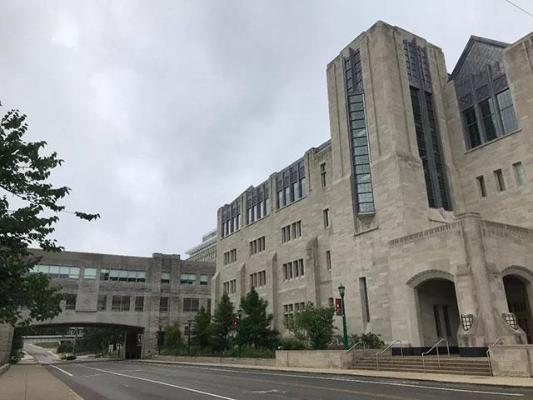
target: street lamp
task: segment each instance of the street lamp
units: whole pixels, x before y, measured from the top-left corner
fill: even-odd
[[[237,318],[238,316],[237,325],[237,335],[238,353],[238,358],[242,357],[241,356],[241,346],[240,327],[240,323],[242,315],[242,310],[240,307],[237,311]]]
[[[341,299],[342,313],[343,329],[343,340],[344,350],[348,350],[349,346],[348,344],[347,327],[344,296],[345,296],[345,288],[342,284],[342,282],[338,288]]]
[[[189,320],[187,321],[188,325],[188,340],[187,342],[188,352],[189,357],[191,353],[191,328],[192,320]]]

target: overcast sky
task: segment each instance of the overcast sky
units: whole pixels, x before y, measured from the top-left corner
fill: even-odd
[[[89,223],[64,214],[55,235],[67,250],[150,256],[153,252],[182,253],[200,241],[202,235],[216,226],[216,211],[250,185],[258,183],[329,138],[325,67],[345,45],[380,18],[424,37],[444,50],[450,72],[471,34],[512,42],[533,30],[533,19],[502,0],[306,1],[214,1],[132,1],[44,1],[0,0],[0,97],[2,114],[14,107],[28,114],[31,140],[47,140],[49,150],[56,150],[66,163],[54,173],[53,182],[71,187],[73,192],[66,202],[69,209],[101,213],[102,219]],[[514,0],[519,4],[533,11],[532,0]]]

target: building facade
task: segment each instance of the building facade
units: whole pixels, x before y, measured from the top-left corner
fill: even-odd
[[[192,261],[210,262],[215,263],[216,261],[216,254],[217,232],[216,228],[202,237],[202,242],[186,252],[187,255],[189,256],[187,260]]]
[[[63,298],[61,304],[62,312],[53,319],[33,323],[39,326],[65,325],[72,326],[121,326],[129,329],[125,345],[127,357],[145,357],[155,353],[158,348],[158,339],[164,328],[177,322],[184,332],[200,307],[211,310],[210,287],[215,268],[213,263],[182,261],[178,255],[168,255],[155,253],[150,257],[139,257],[63,251],[58,254],[33,250],[33,254],[41,257],[39,264],[35,266],[32,272],[40,272],[50,277],[52,283],[60,285]]]
[[[346,287],[346,311],[349,333],[375,332],[388,342],[398,340],[415,355],[444,338],[463,356],[485,355],[486,347],[499,339],[508,343],[527,343],[533,340],[533,289],[533,33],[511,45],[472,36],[452,74],[447,73],[442,50],[419,36],[379,21],[345,47],[327,67],[330,126],[330,141],[307,151],[303,157],[219,209],[216,268],[211,291],[215,300],[227,291],[234,304],[253,287],[268,301],[275,327],[285,333],[285,321],[307,303],[334,305],[341,283]]]

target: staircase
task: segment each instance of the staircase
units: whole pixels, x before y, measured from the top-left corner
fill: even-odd
[[[370,353],[354,359],[353,369],[394,371],[411,372],[437,373],[482,376],[491,376],[491,368],[488,358],[469,358],[440,356],[440,367],[438,357],[428,356],[424,357],[424,362],[421,356],[396,356],[384,355],[379,357],[379,369],[378,367],[375,354]]]

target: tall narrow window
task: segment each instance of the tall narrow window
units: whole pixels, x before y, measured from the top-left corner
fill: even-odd
[[[142,312],[144,308],[144,297],[142,296],[136,296],[135,299],[135,311],[138,312]]]
[[[331,258],[331,253],[328,249],[328,251],[326,251],[326,266],[328,270],[331,270],[332,265]]]
[[[511,94],[510,90],[508,88],[502,92],[496,95],[503,126],[504,133],[508,133],[518,129],[518,125]]]
[[[441,321],[440,320],[439,306],[437,305],[433,305],[433,311],[435,324],[436,334],[437,337],[442,337]]]
[[[361,300],[362,310],[363,320],[366,322],[370,322],[370,318],[369,305],[367,287],[366,277],[363,277],[359,279],[360,298]]]
[[[323,164],[320,164],[321,185],[323,188],[326,187],[327,183],[326,172],[326,163],[321,163]]]
[[[494,106],[492,98],[488,98],[479,104],[481,114],[483,122],[484,129],[487,141],[497,138],[496,112]]]
[[[526,179],[524,170],[523,166],[521,162],[518,162],[513,164],[513,169],[517,186],[522,186],[525,182]]]
[[[469,148],[473,148],[478,146],[481,144],[481,140],[478,126],[474,107],[471,107],[463,111],[463,116],[466,129],[467,133],[468,145]]]
[[[450,319],[448,310],[449,306],[445,305],[442,306],[443,311],[443,315],[445,328],[446,335],[447,337],[451,337],[452,336]]]
[[[484,176],[478,176],[476,179],[478,187],[479,192],[481,197],[487,197],[486,188]]]
[[[505,191],[505,184],[502,170],[500,169],[494,171],[494,175],[495,177],[497,190],[501,192],[504,191]]]
[[[329,209],[324,209],[323,212],[323,218],[324,228],[328,228],[330,225],[330,220]]]
[[[98,295],[98,299],[97,310],[100,311],[106,311],[107,307],[107,296],[105,295]]]

